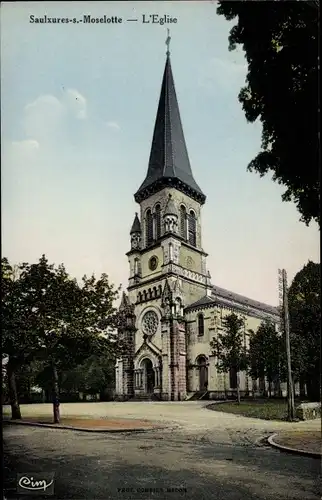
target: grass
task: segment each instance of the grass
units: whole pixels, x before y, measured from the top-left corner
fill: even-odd
[[[283,446],[298,449],[303,451],[317,453],[321,454],[322,443],[321,440],[321,431],[308,431],[299,430],[295,431],[290,431],[280,433],[274,437],[274,442]]]
[[[244,400],[239,404],[236,402],[229,402],[210,405],[211,410],[217,411],[261,419],[283,421],[287,420],[288,409],[286,400],[278,399],[262,399],[258,400]],[[295,406],[300,403],[300,401],[296,401]]]

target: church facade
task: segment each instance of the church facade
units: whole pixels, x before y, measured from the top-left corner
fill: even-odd
[[[123,293],[120,309],[119,335],[126,345],[122,355],[116,362],[116,398],[125,400],[137,397],[165,400],[184,400],[195,393],[201,394],[206,392],[211,399],[234,394],[236,387],[236,373],[221,374],[217,371],[215,358],[210,347],[210,342],[222,328],[224,317],[234,312],[244,320],[244,343],[248,345],[248,329],[255,330],[265,318],[277,324],[279,320],[278,309],[213,285],[207,265],[207,253],[203,250],[201,216],[206,197],[193,176],[185,141],[174,84],[169,51],[166,60],[146,177],[134,197],[140,208],[134,219],[130,233],[131,247],[127,254],[130,268],[128,294]],[[250,394],[257,391],[259,381],[252,380],[244,373],[239,373],[241,393]]]

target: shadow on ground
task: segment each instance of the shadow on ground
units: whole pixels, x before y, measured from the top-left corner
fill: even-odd
[[[52,500],[93,500],[98,499],[145,500],[156,499],[163,500],[184,498],[188,500],[197,499],[235,500],[298,499],[314,500],[320,498],[319,491],[318,478],[320,466],[319,461],[310,458],[285,455],[272,448],[203,443],[197,444],[187,437],[186,441],[174,433],[166,436],[152,434],[136,435],[130,434],[121,436],[91,435],[74,432],[69,433],[68,442],[64,431],[56,430],[21,428],[17,434],[12,428],[5,438],[4,449],[6,459],[5,486],[8,490],[7,499],[19,498],[9,488],[15,488],[16,472],[56,472],[55,494]],[[22,500],[33,500],[32,496],[21,496]],[[42,498],[37,495],[34,500]]]

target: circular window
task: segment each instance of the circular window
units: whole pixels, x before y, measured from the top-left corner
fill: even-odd
[[[158,324],[159,322],[157,314],[153,311],[148,311],[144,316],[142,320],[142,327],[143,333],[150,336],[155,334],[157,330]]]
[[[149,266],[150,270],[154,271],[157,268],[158,264],[158,258],[156,256],[152,256],[149,261]]]

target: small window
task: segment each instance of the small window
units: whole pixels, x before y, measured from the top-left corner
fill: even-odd
[[[189,214],[188,227],[188,239],[189,243],[193,246],[196,246],[196,218],[194,212],[191,210]]]
[[[198,317],[198,336],[203,336],[204,334],[204,318],[203,314],[199,314]]]

